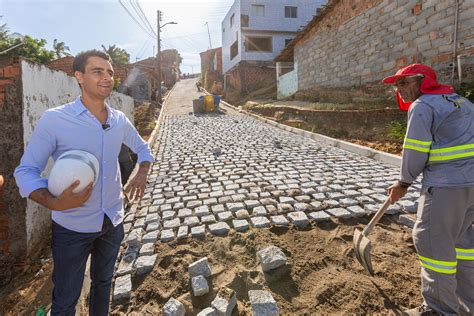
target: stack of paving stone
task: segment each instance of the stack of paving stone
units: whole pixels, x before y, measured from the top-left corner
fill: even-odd
[[[197,314],[199,316],[212,316],[221,315],[230,316],[232,312],[237,304],[237,297],[235,291],[227,287],[221,287],[217,292],[216,296],[213,300],[210,307],[207,307]],[[209,287],[206,279],[212,275],[211,269],[209,265],[207,257],[200,259],[188,266],[188,270],[191,281],[191,289],[194,296],[199,297],[209,293]],[[258,316],[274,316],[279,315],[279,311],[276,302],[270,292],[262,290],[250,290],[248,295],[252,308],[253,315]],[[286,258],[282,251],[276,247],[272,246],[260,251],[259,254],[263,270],[267,272],[286,264]],[[171,298],[164,306],[162,311],[164,316],[185,316],[185,311],[184,305],[175,298]]]

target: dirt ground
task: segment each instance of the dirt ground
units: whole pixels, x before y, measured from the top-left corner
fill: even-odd
[[[419,268],[411,237],[411,230],[401,227],[390,217],[385,217],[370,236],[372,243],[372,260],[376,273],[374,277],[369,276],[355,259],[352,244],[353,229],[368,224],[368,218],[332,223],[322,223],[310,229],[300,230],[277,227],[266,229],[253,229],[246,233],[232,233],[226,237],[206,237],[205,241],[191,240],[184,242],[156,245],[157,261],[154,270],[145,277],[133,279],[134,292],[129,305],[118,305],[113,308],[112,315],[158,315],[170,296],[176,298],[185,304],[187,315],[194,315],[202,309],[210,305],[220,287],[226,286],[236,291],[238,303],[233,315],[251,315],[251,308],[248,299],[248,290],[265,289],[270,291],[277,302],[281,315],[324,314],[400,314],[403,309],[419,305],[422,301],[419,289]],[[201,297],[194,297],[190,292],[190,284],[187,268],[191,262],[206,256],[209,260],[213,274],[208,280],[211,292]],[[288,259],[288,265],[270,273],[263,273],[258,262],[256,251],[272,244],[282,249]]]
[[[401,156],[402,151],[403,147],[403,143],[398,141],[393,141],[389,140],[383,141],[368,141],[356,139],[344,139],[344,140],[364,146],[372,148],[377,150],[382,151]]]
[[[8,280],[3,280],[6,284],[0,287],[0,315],[4,316],[31,315],[35,315],[36,311],[42,308],[46,311],[51,304],[52,281],[51,277],[53,264],[51,258],[49,243],[41,251],[41,259],[36,260],[27,265],[19,267],[13,267],[9,275],[5,276]]]
[[[135,106],[134,115],[134,123],[140,135],[147,141],[156,125],[156,121],[158,117],[160,112],[160,108],[155,103],[147,102],[136,102]]]

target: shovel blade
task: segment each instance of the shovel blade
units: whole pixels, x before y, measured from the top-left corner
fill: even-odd
[[[354,249],[356,257],[359,262],[370,275],[373,275],[373,268],[371,262],[371,253],[370,255],[371,247],[371,241],[359,230],[355,228],[353,241],[354,245]]]

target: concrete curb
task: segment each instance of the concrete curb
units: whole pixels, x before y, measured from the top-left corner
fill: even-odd
[[[164,117],[163,113],[165,108],[166,103],[169,97],[174,90],[176,86],[176,83],[168,93],[164,99],[162,105],[159,116],[157,120],[157,123],[148,140],[147,143],[151,146],[154,142],[157,136],[159,129],[159,128]]]
[[[356,154],[389,164],[396,167],[401,167],[401,157],[356,144],[344,141],[319,134],[285,125],[236,107],[226,102],[221,100],[221,104],[235,110],[283,130],[291,132],[306,138],[308,138],[328,144]]]

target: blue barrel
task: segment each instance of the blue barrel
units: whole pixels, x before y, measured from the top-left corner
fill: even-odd
[[[214,104],[217,109],[219,105],[221,100],[221,96],[219,95],[214,95]]]

